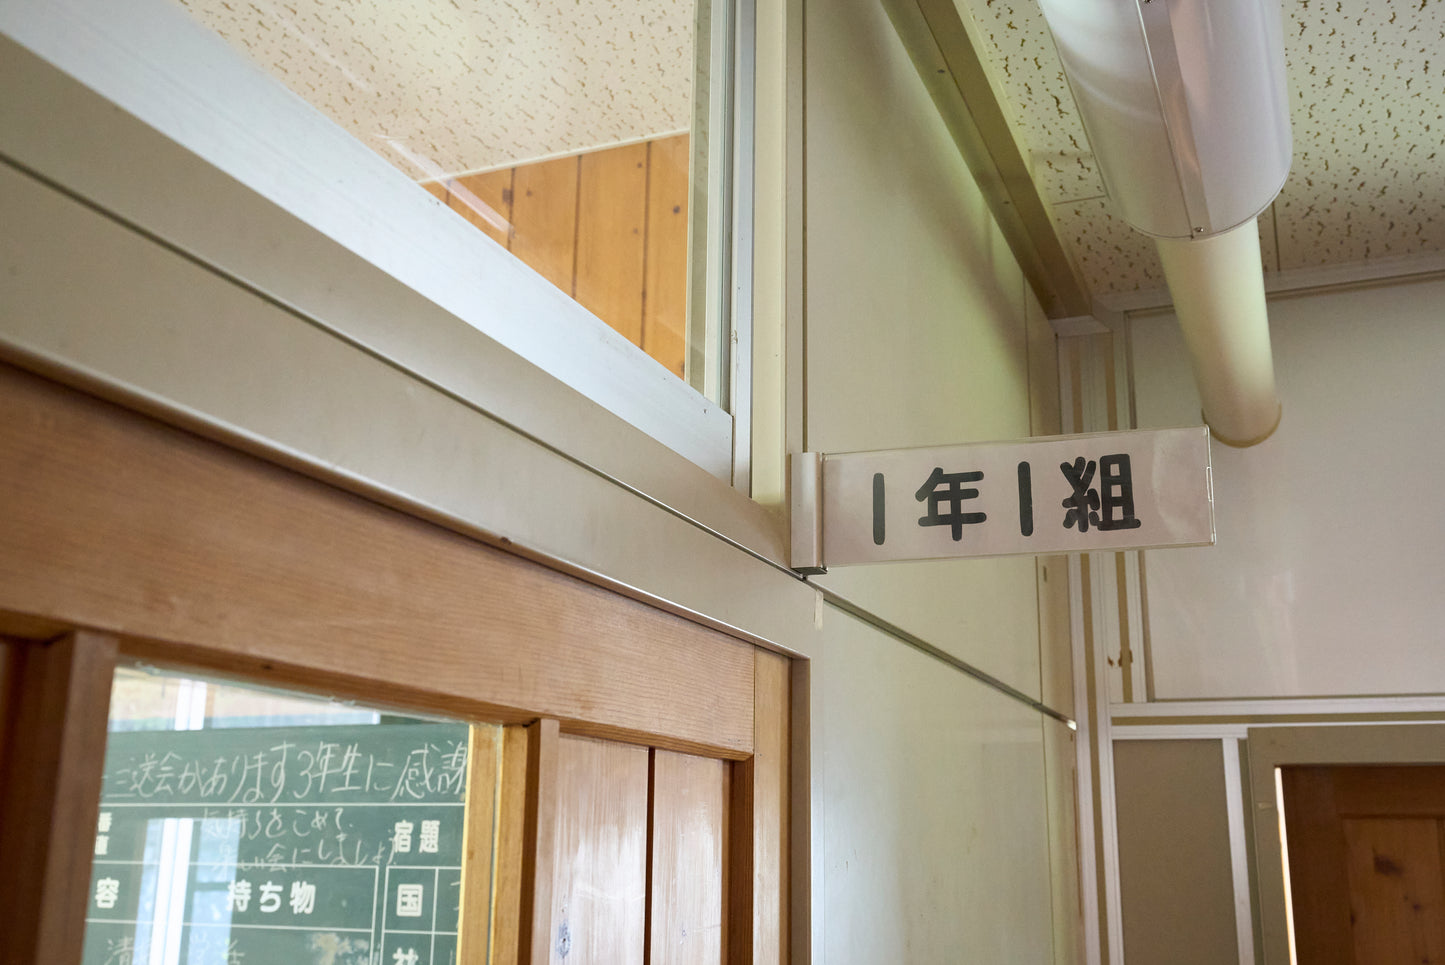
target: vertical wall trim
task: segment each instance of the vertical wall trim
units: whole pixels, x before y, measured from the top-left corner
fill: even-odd
[[[1091,648],[1087,640],[1087,593],[1085,589],[1085,560],[1082,554],[1068,554],[1068,567],[1071,603],[1070,620],[1073,657],[1073,676],[1078,733],[1076,748],[1079,868],[1086,965],[1103,965],[1107,960],[1102,956],[1103,944],[1101,936],[1107,928],[1099,901],[1102,886],[1098,844],[1100,832],[1096,790],[1098,786],[1096,718],[1092,676],[1088,671]]]
[[[1125,674],[1124,701],[1130,704],[1140,699],[1140,689],[1144,702],[1155,699],[1142,551],[1129,551],[1121,554],[1123,562],[1118,571],[1118,591],[1120,595],[1121,667]],[[1120,321],[1110,341],[1113,362],[1110,379],[1115,395],[1109,413],[1111,428],[1130,430],[1139,428],[1137,412],[1132,354],[1132,327],[1126,314]]]
[[[1108,566],[1105,554],[1087,554],[1071,562],[1071,604],[1081,612],[1081,623],[1075,636],[1075,675],[1085,678],[1085,699],[1078,717],[1088,722],[1089,736],[1080,743],[1080,775],[1088,774],[1092,785],[1086,790],[1092,812],[1090,826],[1093,840],[1080,847],[1094,863],[1093,873],[1084,880],[1087,908],[1092,897],[1092,913],[1085,927],[1092,926],[1089,954],[1102,956],[1101,961],[1114,965],[1123,963],[1122,918],[1119,887],[1117,820],[1112,758],[1111,706],[1123,681],[1111,672],[1110,651],[1118,645],[1121,658],[1128,657],[1123,633],[1132,614],[1123,596],[1128,573],[1122,586],[1117,568]],[[1120,375],[1117,340],[1111,335],[1075,336],[1060,340],[1061,351],[1067,343],[1068,369],[1061,368],[1061,395],[1064,411],[1073,415],[1067,430],[1076,433],[1105,430],[1119,425]],[[1106,604],[1115,595],[1119,598],[1117,608]]]
[[[1251,894],[1251,883],[1248,860],[1244,810],[1245,806],[1238,738],[1223,738],[1222,743],[1228,829],[1233,885],[1234,909],[1238,947],[1239,965],[1255,965]]]
[[[1129,577],[1127,565],[1127,553],[1117,551],[1114,555],[1115,592],[1119,633],[1119,667],[1121,676],[1122,698],[1124,703],[1134,702],[1133,669],[1134,657],[1130,639],[1130,602],[1128,593]]]
[[[1095,746],[1102,881],[1109,961],[1113,965],[1124,965],[1122,941],[1122,913],[1120,895],[1116,799],[1112,755],[1112,727],[1109,709],[1110,696],[1107,688],[1096,688],[1096,704],[1090,707],[1095,719],[1097,742]],[[1107,680],[1109,674],[1106,616],[1101,607],[1090,607],[1095,620],[1092,671],[1098,680]],[[1108,583],[1105,566],[1092,566],[1085,572],[1091,575],[1092,586],[1086,585],[1086,590],[1100,599],[1107,599]]]
[[[1118,663],[1122,701],[1130,704],[1134,699],[1133,674],[1134,658],[1130,633],[1130,608],[1127,593],[1126,553],[1114,553],[1115,590],[1118,626]],[[1121,370],[1118,353],[1123,341],[1111,335],[1100,335],[1103,356],[1104,426],[1108,431],[1120,430],[1120,396]]]
[[[1074,700],[1078,731],[1076,746],[1076,788],[1079,874],[1085,965],[1104,965],[1108,960],[1103,936],[1107,933],[1107,923],[1099,897],[1104,890],[1100,857],[1101,830],[1098,803],[1098,706],[1095,694],[1096,681],[1092,671],[1092,620],[1087,559],[1083,553],[1068,554],[1071,642]],[[1058,371],[1060,391],[1061,429],[1072,434],[1083,430],[1082,363],[1083,339],[1071,337],[1058,339]]]
[[[1152,652],[1152,640],[1150,630],[1147,582],[1147,568],[1146,564],[1147,552],[1142,550],[1137,553],[1138,563],[1137,569],[1138,587],[1137,597],[1139,605],[1141,650],[1146,702],[1153,702],[1157,700]]]
[[[756,0],[736,0],[734,35],[733,104],[732,209],[730,214],[732,249],[729,267],[731,328],[729,346],[730,384],[726,406],[733,419],[733,485],[745,494],[752,495],[752,388],[754,373],[753,349],[755,176]]]

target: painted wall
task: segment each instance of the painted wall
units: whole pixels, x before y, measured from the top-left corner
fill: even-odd
[[[3,69],[25,74],[0,88],[0,149],[52,181],[0,165],[0,202],[14,217],[0,239],[0,349],[123,400],[481,538],[512,545],[810,659],[811,854],[812,948],[815,962],[946,961],[1009,962],[1074,961],[1077,935],[1070,730],[1027,704],[820,600],[816,590],[777,563],[786,527],[721,483],[498,347],[442,309],[236,182],[8,47]],[[1056,426],[1053,338],[882,9],[866,0],[845,0],[807,10],[807,205],[805,385],[806,447],[822,451],[1021,437]],[[1044,594],[1033,559],[840,570],[822,581],[833,592],[1027,694],[1066,710],[1069,690],[1057,594],[1062,566]],[[570,428],[576,445],[555,443],[516,430],[520,416]],[[68,150],[69,126],[104,133],[105,153]],[[629,484],[594,465],[595,447],[607,447]],[[417,190],[415,203],[469,231],[459,218]]]
[[[1202,740],[1118,741],[1114,748],[1114,779],[1118,798],[1119,872],[1122,895],[1123,948],[1125,961],[1137,965],[1169,963],[1176,965],[1215,965],[1238,961],[1238,954],[1223,755],[1219,741]]]
[[[833,452],[1022,438],[1032,433],[1030,397],[1038,398],[1045,432],[1057,383],[1052,335],[880,3],[847,1],[807,5],[806,449]],[[1069,816],[1056,848],[1072,837],[1072,797],[1048,794],[1044,737],[1067,728],[831,606],[824,610],[812,677],[815,727],[815,848],[821,851],[822,889],[815,892],[815,946],[831,962],[1027,962],[1072,960],[1074,911],[1065,884],[1074,871],[1070,856],[1050,854],[1050,809]],[[1033,558],[838,567],[814,582],[1036,698],[1042,693],[1038,577]],[[1061,932],[1052,931],[1055,899],[1060,902]]]
[[[1218,541],[1216,547],[1148,553],[1150,639],[1156,694],[1160,699],[1437,693],[1445,691],[1445,652],[1438,644],[1445,606],[1439,583],[1445,508],[1435,485],[1445,470],[1445,395],[1438,389],[1445,339],[1437,308],[1445,294],[1445,282],[1436,281],[1272,300],[1269,316],[1284,419],[1274,437],[1246,451],[1213,445]],[[1133,321],[1133,370],[1140,427],[1198,424],[1199,407],[1177,326],[1169,316]]]
[[[814,9],[808,29],[807,449],[836,452],[1017,439],[1031,435],[1026,283],[882,10],[847,2]],[[835,569],[819,582],[1031,695],[1040,694],[1033,559],[905,563]],[[1050,366],[1041,381],[1054,382]]]
[[[1440,719],[1438,701],[1407,698],[1445,693],[1445,658],[1437,643],[1445,614],[1437,577],[1445,509],[1432,496],[1433,480],[1445,467],[1445,445],[1438,428],[1445,413],[1438,372],[1445,342],[1434,307],[1445,294],[1445,282],[1436,279],[1272,298],[1268,309],[1283,418],[1274,437],[1249,450],[1212,446],[1218,543],[1213,547],[1147,552],[1148,662],[1157,703],[1115,704],[1112,782],[1117,793],[1118,858],[1123,947],[1129,959],[1185,961],[1204,948],[1215,961],[1287,961],[1278,855],[1262,858],[1259,843],[1276,832],[1273,792],[1254,800],[1246,783],[1227,792],[1220,783],[1220,748],[1250,758],[1259,726],[1328,723],[1321,731],[1343,741],[1372,729],[1359,715],[1373,713],[1373,724]],[[1129,365],[1139,428],[1199,424],[1200,405],[1176,320],[1162,314],[1131,319]],[[1196,705],[1203,717],[1175,716],[1178,700],[1229,703]],[[1244,828],[1249,844],[1221,841],[1231,820]],[[1230,896],[1252,907],[1248,918],[1229,915]],[[1150,858],[1164,842],[1177,842],[1167,864]],[[1210,841],[1209,854],[1179,859],[1179,851]],[[1269,698],[1343,698],[1317,704],[1287,704]],[[1190,918],[1178,928],[1158,927],[1188,908]],[[1126,733],[1138,724],[1160,739],[1153,740]]]

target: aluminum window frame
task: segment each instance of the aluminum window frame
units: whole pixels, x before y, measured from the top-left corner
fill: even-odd
[[[720,342],[731,412],[713,403],[437,201],[402,173],[193,19],[174,0],[17,0],[0,8],[0,31],[117,106],[557,380],[716,477],[749,494],[751,396],[752,0],[734,0],[718,5],[739,27],[724,81],[714,70],[713,97],[725,97],[735,106],[728,129],[734,178],[724,210],[733,250],[744,266],[723,279],[721,315],[731,331]],[[549,445],[568,449],[567,439],[547,439]]]

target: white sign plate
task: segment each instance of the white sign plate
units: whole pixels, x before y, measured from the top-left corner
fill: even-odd
[[[1051,437],[1021,442],[825,455],[822,464],[823,566],[884,561],[1131,549],[1213,544],[1215,538],[1208,429],[1201,427]]]

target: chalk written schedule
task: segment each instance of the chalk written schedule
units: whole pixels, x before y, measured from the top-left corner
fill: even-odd
[[[468,736],[465,724],[391,724],[113,733],[109,739],[87,919],[84,965],[133,965],[154,961],[217,965],[456,965]]]

